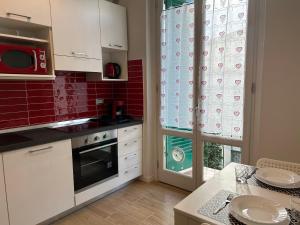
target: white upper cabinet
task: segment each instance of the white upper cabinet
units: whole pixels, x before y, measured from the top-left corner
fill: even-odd
[[[6,195],[5,189],[4,176],[3,169],[2,158],[2,154],[0,154],[0,224],[3,225],[9,225],[8,218],[7,206]]]
[[[72,155],[71,140],[56,142],[27,148],[15,151],[7,152],[3,154],[4,170],[6,185],[8,207],[9,211],[10,225],[29,225],[38,224],[71,208],[75,206],[74,199],[73,170],[72,165]]]
[[[101,61],[102,57],[101,48],[100,25],[99,3],[98,0],[52,0],[50,1],[52,16],[53,42],[54,46],[55,64],[55,69],[58,70],[80,71],[95,72],[102,72],[102,63]]]
[[[126,8],[122,6],[104,0],[100,0],[100,5],[101,37],[101,41],[102,47],[109,48],[124,50],[128,50],[127,33],[127,21]]]
[[[28,22],[41,25],[50,26],[51,26],[50,7],[49,0],[1,0],[0,3],[0,17],[7,18],[15,20]]]

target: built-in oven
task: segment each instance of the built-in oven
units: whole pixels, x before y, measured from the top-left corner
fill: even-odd
[[[78,191],[99,183],[118,175],[118,153],[117,134],[117,130],[112,130],[75,138],[72,139],[73,157],[74,186],[75,191]]]

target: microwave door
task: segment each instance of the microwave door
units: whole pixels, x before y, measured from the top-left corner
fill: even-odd
[[[39,58],[45,59],[45,55],[41,57],[40,54],[41,50],[39,48],[35,48],[24,46],[19,46],[0,44],[0,73],[17,74],[47,74],[46,62],[41,63],[41,59]],[[44,68],[40,68],[42,64]]]

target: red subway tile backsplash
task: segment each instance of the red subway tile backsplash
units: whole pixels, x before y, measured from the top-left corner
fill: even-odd
[[[126,110],[128,114],[137,117],[143,117],[143,71],[142,60],[132,60],[128,62],[128,82],[94,82],[86,81],[86,73],[65,72],[57,71],[55,81],[0,81],[0,129],[4,129],[62,121],[88,117],[94,117],[109,113],[108,109],[106,104],[95,106],[96,98],[103,98],[106,103],[110,103],[114,100],[124,100],[127,105]]]

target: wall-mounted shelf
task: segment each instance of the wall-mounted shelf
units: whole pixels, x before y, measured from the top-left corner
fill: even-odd
[[[9,41],[10,40],[26,42],[35,43],[49,43],[49,40],[45,39],[44,39],[29,37],[22,36],[9,34],[0,33],[0,39]]]
[[[127,51],[125,50],[120,50],[105,48],[102,47],[102,59],[103,71],[100,75],[100,73],[94,73],[88,74],[87,79],[90,81],[128,81],[128,62]],[[116,79],[111,79],[106,76],[105,75],[105,65],[108,63],[116,63],[120,65],[121,69],[121,74],[120,78]]]
[[[20,74],[4,74],[0,73],[0,80],[53,80],[55,79],[55,75],[42,75]]]
[[[128,66],[127,51],[121,50],[110,49],[106,48],[102,48],[103,60],[103,67],[102,80],[105,81],[127,81],[128,79]],[[119,79],[111,79],[105,76],[105,65],[110,62],[119,64],[121,68],[121,75]]]
[[[0,73],[0,80],[53,80],[55,79],[54,64],[53,48],[52,39],[52,33],[51,28],[45,26],[30,24],[25,22],[17,21],[12,21],[5,19],[0,18],[0,43],[4,45],[15,45],[28,46],[34,48],[41,48],[46,50],[46,54],[47,74],[14,74]]]

